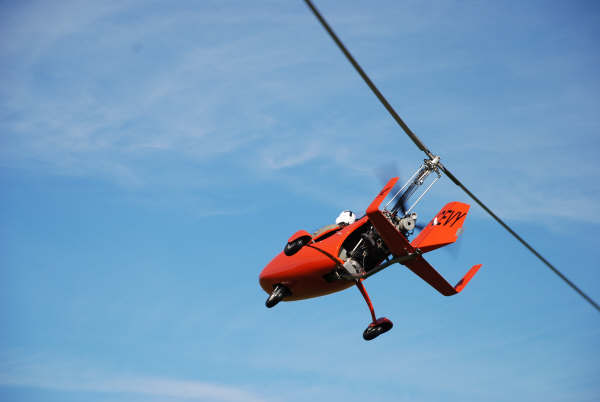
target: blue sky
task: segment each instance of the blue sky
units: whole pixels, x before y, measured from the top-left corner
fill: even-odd
[[[15,401],[360,401],[364,400],[437,401],[598,401],[600,315],[475,206],[453,253],[436,252],[427,259],[453,282],[477,262],[484,266],[462,294],[445,299],[401,266],[392,267],[365,282],[378,314],[394,320],[394,330],[368,344],[360,336],[370,317],[358,290],[350,289],[327,297],[266,308],[257,275],[297,229],[311,230],[333,221],[341,209],[363,210],[380,189],[377,168],[393,166],[406,178],[424,159],[373,97],[302,2],[94,2],[27,2],[2,2],[0,8],[0,215],[0,399]],[[316,4],[404,120],[465,184],[595,300],[600,300],[599,262],[600,211],[599,66],[600,8],[593,2],[357,2],[327,1]],[[417,210],[426,221],[448,201],[469,201],[449,180],[443,179]]]

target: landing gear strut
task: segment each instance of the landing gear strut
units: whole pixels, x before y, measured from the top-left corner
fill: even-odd
[[[265,303],[266,307],[270,308],[274,306],[278,303],[285,297],[291,295],[291,291],[285,286],[281,284],[278,284],[274,286],[273,290],[267,299]]]
[[[388,331],[393,328],[393,323],[388,319],[384,317],[377,319],[370,299],[363,284],[362,283],[363,279],[358,279],[355,283],[365,300],[369,308],[372,317],[372,321],[363,333],[363,339],[368,341],[373,339],[382,334]]]

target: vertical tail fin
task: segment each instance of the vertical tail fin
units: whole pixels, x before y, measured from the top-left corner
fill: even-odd
[[[418,248],[424,253],[452,243],[456,241],[462,232],[462,227],[470,206],[467,204],[459,202],[450,202],[444,206],[411,243],[414,248]]]

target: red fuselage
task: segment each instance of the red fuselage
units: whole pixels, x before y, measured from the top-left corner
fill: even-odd
[[[310,243],[301,248],[296,254],[289,256],[281,252],[263,269],[259,277],[260,286],[269,294],[273,291],[273,287],[278,284],[284,285],[293,293],[284,301],[292,301],[321,296],[343,290],[354,285],[354,281],[348,280],[339,280],[329,281],[323,278],[345,263],[338,258],[340,249],[347,238],[369,221],[366,216],[345,227],[332,229],[319,235]]]
[[[444,296],[451,296],[460,293],[480,268],[482,264],[474,265],[454,287],[426,261],[423,254],[455,242],[462,231],[463,224],[470,205],[459,202],[448,202],[440,211],[419,233],[410,243],[408,237],[415,226],[416,215],[397,217],[394,212],[379,209],[380,205],[397,183],[398,177],[391,179],[367,208],[365,216],[349,226],[325,228],[313,235],[303,230],[297,232],[289,238],[284,248],[262,271],[259,276],[260,285],[269,296],[265,302],[266,307],[271,308],[281,301],[292,301],[321,296],[343,290],[353,285],[357,286],[369,307],[372,321],[363,333],[364,340],[370,340],[391,329],[394,324],[384,316],[378,319],[362,280],[395,263],[404,265]]]

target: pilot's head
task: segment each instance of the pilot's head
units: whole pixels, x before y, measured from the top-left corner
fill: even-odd
[[[351,211],[350,210],[346,210],[342,212],[341,212],[339,216],[336,219],[335,223],[342,226],[348,225],[354,223],[356,219],[356,215]]]

